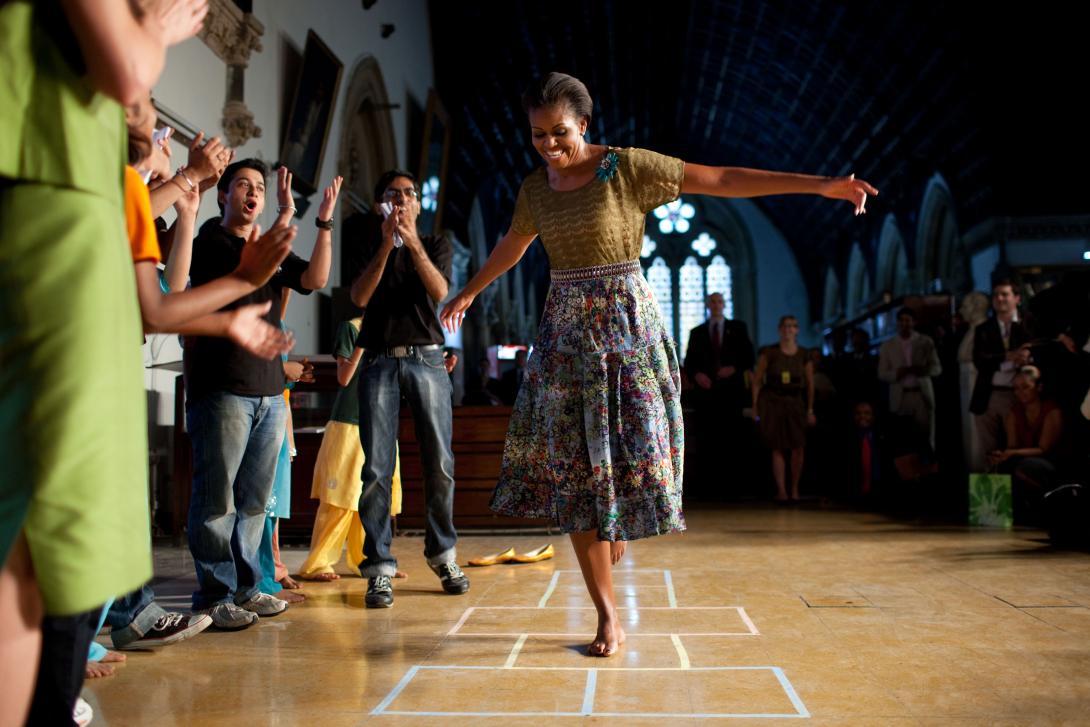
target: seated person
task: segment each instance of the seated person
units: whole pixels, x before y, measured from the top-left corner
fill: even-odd
[[[1061,456],[1061,444],[1064,426],[1061,410],[1055,402],[1041,398],[1041,372],[1036,366],[1023,366],[1011,381],[1015,402],[1004,419],[1007,447],[988,454],[989,463],[1003,472],[1012,473],[1016,513],[1020,505],[1031,513],[1043,495],[1056,486]]]

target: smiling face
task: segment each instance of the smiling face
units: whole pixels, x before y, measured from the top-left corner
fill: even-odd
[[[219,194],[224,213],[224,223],[230,225],[251,225],[257,220],[264,208],[265,202],[265,178],[257,169],[243,167],[236,171],[226,191]]]
[[[1017,374],[1012,381],[1012,387],[1015,398],[1023,405],[1028,405],[1038,400],[1040,392],[1039,384],[1033,381],[1030,377],[1023,374]]]
[[[584,142],[582,137],[587,127],[586,118],[577,118],[567,105],[558,105],[533,109],[528,112],[528,118],[531,129],[531,139],[534,147],[551,168],[559,170],[572,166],[582,159]]]

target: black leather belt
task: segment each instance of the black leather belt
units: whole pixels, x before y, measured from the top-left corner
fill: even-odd
[[[388,348],[380,352],[379,354],[387,357],[398,358],[411,356],[415,353],[420,352],[439,350],[444,347],[440,344],[429,344],[425,345],[416,345],[400,346]]]

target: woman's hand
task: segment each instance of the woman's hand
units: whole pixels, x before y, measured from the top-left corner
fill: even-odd
[[[197,183],[202,182],[213,177],[218,177],[226,166],[225,160],[229,159],[231,153],[218,137],[205,141],[203,132],[199,132],[197,136],[190,145],[186,167],[190,179]]]
[[[187,216],[194,219],[199,211],[200,201],[200,193],[198,189],[194,188],[185,192],[174,202],[174,206],[179,216]]]
[[[878,196],[878,190],[867,182],[855,179],[854,174],[844,177],[831,178],[822,184],[820,194],[825,197],[835,199],[841,199],[851,202],[855,208],[855,215],[865,214],[865,206],[867,195]]]
[[[157,37],[164,47],[175,45],[197,34],[200,30],[208,10],[208,0],[152,0],[142,3],[144,14],[144,26]]]
[[[320,207],[318,213],[319,220],[327,221],[332,218],[336,205],[343,179],[341,176],[336,176],[332,181],[329,187],[325,189]],[[289,173],[289,187],[290,185],[290,171]]]
[[[465,317],[465,313],[476,297],[463,290],[447,303],[444,307],[440,315],[440,320],[443,326],[451,333],[455,332],[462,323]]]
[[[1010,450],[996,450],[988,454],[988,461],[992,466],[996,466],[1008,460],[1012,456]]]

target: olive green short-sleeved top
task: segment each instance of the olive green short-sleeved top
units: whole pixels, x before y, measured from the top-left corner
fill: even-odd
[[[615,161],[613,172],[607,180],[597,176],[584,186],[570,191],[555,191],[548,185],[547,170],[543,167],[530,174],[523,182],[517,198],[511,228],[517,234],[537,234],[545,247],[552,269],[559,270],[588,267],[639,259],[642,246],[646,215],[653,209],[680,196],[684,170],[683,160],[642,149],[608,147],[605,161]]]

